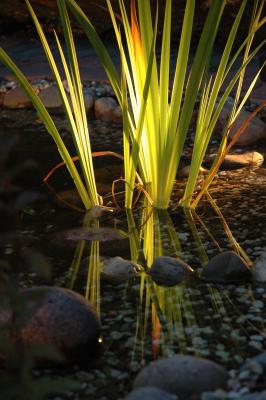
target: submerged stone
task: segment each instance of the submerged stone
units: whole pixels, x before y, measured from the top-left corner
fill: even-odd
[[[163,358],[157,361],[152,362],[139,373],[136,378],[134,384],[134,388],[150,386],[154,386],[173,394],[177,395],[179,400],[190,400],[199,399],[201,393],[208,391],[213,391],[219,388],[226,388],[228,378],[228,374],[226,370],[215,362],[206,359],[190,356],[176,355],[169,358]]]
[[[181,260],[182,259],[166,256],[158,256],[154,261],[150,269],[149,273],[152,277],[155,282],[159,285],[172,286],[177,284],[181,282],[186,278],[192,275],[194,271],[188,264]]]
[[[250,281],[252,277],[252,274],[250,269],[243,259],[234,252],[232,251],[227,251],[217,255],[211,259],[203,269],[202,277],[206,282],[215,283],[236,283],[246,281]]]
[[[117,256],[117,257],[110,258],[105,260],[101,274],[102,278],[111,283],[121,283],[125,282],[129,279],[137,276],[140,269],[138,264],[132,261],[126,260],[121,257]]]

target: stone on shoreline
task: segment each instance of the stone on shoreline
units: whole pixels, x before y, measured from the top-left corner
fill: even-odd
[[[15,88],[9,91],[4,95],[3,100],[3,107],[6,108],[18,109],[19,108],[31,108],[32,104],[28,97],[25,93],[24,90],[19,87],[15,87]]]
[[[105,122],[114,122],[114,113],[118,105],[115,99],[111,97],[103,97],[96,100],[94,106],[95,116],[96,118]]]

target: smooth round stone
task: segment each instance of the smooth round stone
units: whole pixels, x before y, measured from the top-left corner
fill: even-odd
[[[57,287],[40,286],[20,290],[19,297],[19,301],[23,304],[23,308],[16,320],[17,325],[22,327],[19,333],[19,338],[26,347],[39,346],[45,345],[58,350],[63,357],[64,361],[74,362],[78,364],[89,364],[95,357],[98,349],[100,332],[101,328],[99,318],[94,307],[79,294],[71,290]],[[40,363],[44,365],[46,361],[42,359]],[[49,363],[54,360],[47,359]]]
[[[135,262],[123,259],[123,258],[118,256],[111,258],[105,260],[101,274],[101,277],[105,280],[111,283],[116,283],[114,284],[126,282],[130,278],[136,277],[139,271],[139,266]]]
[[[199,398],[201,393],[209,391],[213,391],[219,388],[225,389],[229,377],[227,371],[215,362],[206,359],[190,356],[176,355],[169,358],[163,358],[157,361],[152,362],[142,370],[140,372],[137,376],[134,383],[134,388],[153,386],[174,394],[178,396],[179,400],[191,400],[195,398]]]
[[[205,281],[213,283],[237,283],[245,281],[250,281],[252,278],[252,273],[250,269],[243,259],[236,254],[235,252],[231,251],[227,251],[217,255],[210,260],[204,268],[201,276]]]
[[[181,260],[182,259],[166,256],[158,256],[154,261],[149,271],[149,273],[152,277],[155,282],[159,285],[172,286],[177,284],[181,282],[186,278],[192,275],[194,271],[188,264]]]

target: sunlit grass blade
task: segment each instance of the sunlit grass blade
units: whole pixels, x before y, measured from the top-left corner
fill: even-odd
[[[161,175],[161,180],[164,184],[163,202],[160,208],[166,208],[169,202],[176,173],[182,153],[185,140],[190,123],[193,111],[202,80],[208,66],[212,48],[214,42],[221,17],[225,5],[225,1],[214,1],[206,20],[204,26],[196,52],[190,72],[185,92],[184,102],[181,113],[177,112],[178,117],[176,117],[176,107],[180,108],[180,104],[182,97],[182,91],[179,90],[179,74],[184,77],[184,70],[181,68],[187,69],[188,55],[186,47],[187,45],[186,32],[189,39],[193,21],[190,18],[190,13],[194,10],[191,6],[192,2],[187,2],[187,7],[191,7],[187,9],[187,20],[183,19],[185,23],[183,45],[178,54],[179,59],[177,62],[176,72],[175,76],[177,80],[176,85],[174,84],[171,103],[171,111],[172,117],[169,122],[169,139],[166,146],[165,153],[168,159],[168,163],[167,168],[164,168],[165,173]],[[182,64],[184,62],[186,67],[184,68]],[[175,126],[178,121],[178,127]]]
[[[87,36],[89,40],[93,46],[97,54],[100,59],[108,77],[111,83],[117,98],[121,105],[121,92],[120,88],[119,77],[113,62],[105,47],[103,43],[90,21],[78,5],[74,0],[65,0],[71,11],[82,27]]]
[[[98,198],[96,186],[91,152],[90,139],[88,129],[88,125],[80,76],[76,52],[71,27],[64,0],[58,0],[58,6],[63,27],[65,40],[67,48],[70,65],[70,73],[60,43],[56,35],[56,38],[61,58],[69,87],[73,113],[75,118],[76,126],[75,125],[76,130],[72,129],[72,133],[80,159],[80,163],[87,187],[88,192],[90,195],[92,204],[97,205],[98,203]]]
[[[2,48],[0,48],[0,59],[6,66],[12,72],[27,95],[31,101],[33,105],[44,124],[47,130],[52,137],[56,144],[59,152],[68,169],[83,203],[86,209],[91,207],[91,203],[87,192],[81,178],[69,153],[54,123],[50,115],[40,99],[36,94],[24,74],[20,71]]]
[[[195,188],[198,176],[199,170],[203,161],[207,148],[220,113],[230,92],[238,80],[238,86],[231,114],[228,120],[228,124],[224,132],[219,151],[219,156],[214,161],[212,169],[208,176],[206,181],[210,182],[210,176],[214,176],[212,172],[213,168],[218,169],[216,165],[219,158],[221,159],[226,144],[228,125],[234,121],[247,99],[259,76],[259,73],[256,75],[238,108],[237,103],[239,98],[243,81],[243,75],[248,64],[264,44],[263,42],[253,51],[250,57],[248,53],[255,32],[258,27],[258,23],[259,15],[254,16],[255,25],[251,23],[250,31],[252,32],[252,36],[248,35],[249,40],[246,39],[247,47],[242,64],[226,87],[225,93],[222,97],[217,107],[216,106],[219,94],[225,78],[229,71],[228,66],[229,62],[229,58],[236,35],[244,10],[246,2],[242,2],[241,6],[231,30],[221,59],[210,96],[201,101],[196,130],[190,172],[185,191],[181,204],[186,207],[192,206],[192,198]],[[206,112],[203,112],[202,106],[204,103]],[[198,202],[199,196],[197,202],[193,202],[193,208]],[[208,186],[204,184],[205,191]],[[202,189],[200,198],[204,191]],[[204,91],[202,96],[205,96]],[[240,47],[242,49],[243,43]],[[231,67],[233,65],[230,61]]]
[[[256,0],[248,37],[229,61],[231,52],[247,1],[243,0],[241,4],[228,37],[217,71],[212,80],[208,78],[210,59],[223,12],[226,4],[226,0],[213,0],[205,22],[190,70],[189,65],[190,45],[192,34],[196,0],[187,1],[185,10],[174,75],[172,93],[169,100],[169,77],[171,50],[171,22],[172,0],[165,0],[164,17],[160,61],[158,70],[155,53],[158,7],[154,23],[150,1],[130,0],[130,18],[124,0],[118,0],[121,15],[118,19],[112,7],[111,0],[106,1],[113,25],[120,53],[122,70],[120,79],[103,43],[94,30],[91,23],[75,2],[75,0],[66,0],[67,4],[84,29],[101,60],[109,78],[123,112],[124,134],[124,162],[126,186],[126,207],[131,208],[137,170],[154,207],[165,209],[169,204],[177,170],[182,154],[184,145],[197,99],[201,94],[201,103],[195,138],[191,172],[182,205],[189,208],[200,167],[216,122],[227,96],[238,82],[241,87],[244,75],[244,68],[251,59],[246,52],[240,75],[236,75],[226,87],[225,94],[216,108],[216,103],[220,89],[232,67],[247,42],[249,49],[255,33],[265,22],[261,17],[264,1]],[[123,27],[124,37],[120,28],[121,23]],[[226,140],[221,138],[222,146]]]
[[[53,137],[57,145],[59,152],[71,175],[86,209],[99,204],[94,175],[91,152],[89,135],[81,83],[72,33],[66,8],[63,0],[59,0],[58,3],[68,49],[71,54],[70,59],[70,72],[60,43],[56,33],[55,35],[59,51],[70,91],[71,103],[65,90],[64,85],[54,58],[42,28],[35,13],[28,0],[26,0],[27,6],[34,23],[55,80],[72,133],[73,140],[75,144],[83,174],[84,183],[80,176],[49,114],[40,100],[35,94],[24,76],[15,66],[2,49],[3,62],[10,68],[29,97],[45,125],[48,131]]]

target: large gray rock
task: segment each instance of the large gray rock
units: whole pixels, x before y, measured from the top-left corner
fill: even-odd
[[[175,285],[181,282],[186,278],[193,274],[193,270],[190,266],[180,259],[167,256],[158,256],[154,261],[150,269],[149,273],[152,277],[155,282],[160,285],[171,286]]]
[[[21,290],[20,295],[20,299],[23,304],[24,301],[24,307],[17,320],[18,326],[22,327],[19,334],[22,342],[25,346],[40,345],[49,345],[60,351],[65,360],[77,363],[86,363],[91,361],[95,354],[95,351],[98,345],[98,340],[100,333],[100,322],[94,307],[79,294],[70,290],[57,287],[39,286]]]
[[[155,387],[144,387],[135,390],[129,394],[126,398],[126,400],[176,400],[178,399],[176,395],[171,394],[163,390],[159,389]]]
[[[95,115],[96,119],[99,119],[106,122],[113,122],[116,118],[114,115],[115,111],[117,107],[117,103],[115,99],[111,97],[103,97],[96,100],[94,106]]]
[[[227,251],[217,255],[211,259],[203,269],[202,277],[205,281],[213,283],[236,283],[246,281],[250,281],[252,278],[252,273],[250,269],[243,259],[236,254],[235,252],[231,251]]]
[[[161,389],[178,396],[179,400],[194,400],[199,399],[202,392],[209,391],[213,391],[219,388],[225,388],[227,383],[228,377],[227,371],[216,363],[209,360],[190,356],[176,355],[174,357],[161,359],[157,361],[152,362],[139,373],[136,378],[134,384],[134,389],[147,386],[154,386]]]
[[[13,89],[6,93],[3,99],[3,107],[6,108],[28,108],[32,107],[31,101],[29,99],[26,95],[24,91],[19,87],[17,87]]]

